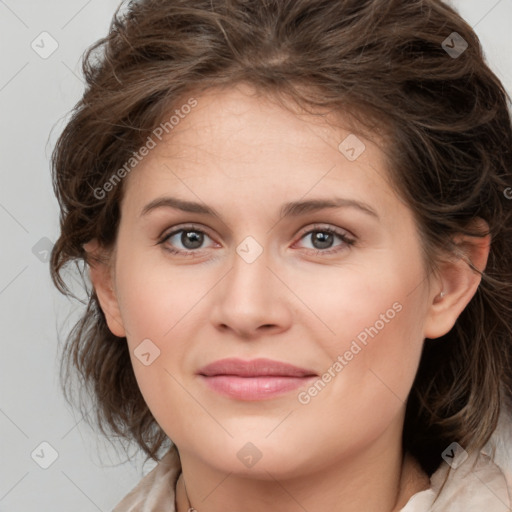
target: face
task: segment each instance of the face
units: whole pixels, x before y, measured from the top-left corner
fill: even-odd
[[[400,438],[405,405],[419,362],[424,336],[429,297],[418,232],[410,209],[399,199],[387,179],[384,155],[378,144],[352,132],[341,116],[334,122],[326,117],[295,114],[242,86],[222,91],[211,91],[197,98],[197,104],[124,180],[125,191],[114,261],[113,284],[120,315],[110,314],[109,327],[127,338],[136,378],[153,416],[180,450],[224,472],[283,475],[308,471],[375,448],[396,445]],[[222,364],[208,372],[206,365],[235,357],[239,364]],[[251,470],[243,461],[248,455],[261,458]],[[195,208],[179,209],[177,201],[198,203]],[[258,359],[272,360],[258,365],[242,364]],[[277,362],[292,365],[302,371],[281,367]]]

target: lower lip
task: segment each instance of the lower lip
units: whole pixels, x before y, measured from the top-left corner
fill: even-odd
[[[250,377],[241,377],[229,375],[219,375],[217,376],[201,376],[207,385],[213,390],[221,394],[240,400],[262,400],[269,399],[294,390],[304,385],[316,376],[300,377],[272,376]]]

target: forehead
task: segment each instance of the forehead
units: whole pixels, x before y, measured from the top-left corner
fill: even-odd
[[[206,90],[197,99],[197,106],[182,118],[169,134],[163,134],[176,156],[183,154],[191,149],[199,150],[203,147],[215,146],[215,156],[228,158],[231,153],[241,154],[247,152],[249,156],[263,157],[271,151],[276,154],[278,148],[291,145],[296,147],[296,152],[318,152],[323,142],[337,153],[339,144],[345,136],[357,132],[360,139],[364,138],[359,132],[363,128],[357,125],[356,120],[347,114],[334,113],[328,109],[318,110],[313,113],[307,112],[284,96],[279,98],[266,95],[245,84],[238,84],[230,88]],[[381,138],[371,133],[371,137],[379,145],[383,145]],[[186,105],[186,100],[182,98],[182,104]],[[323,152],[328,148],[322,148]],[[181,110],[178,105],[177,111]]]
[[[246,85],[228,89],[210,90],[194,98],[197,106],[181,110],[178,104],[166,119],[176,112],[173,125],[163,136],[161,141],[155,138],[156,145],[128,176],[125,185],[140,202],[161,193],[163,188],[182,192],[190,198],[197,192],[212,198],[223,196],[233,197],[239,193],[257,201],[259,193],[281,191],[293,196],[328,194],[336,190],[351,195],[365,195],[367,200],[379,204],[388,196],[391,201],[397,199],[388,178],[382,137],[354,134],[354,123],[352,118],[329,114],[311,114],[284,107],[272,98],[257,93]]]

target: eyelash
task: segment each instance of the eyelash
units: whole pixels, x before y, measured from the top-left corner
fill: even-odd
[[[355,240],[346,235],[346,233],[331,227],[327,227],[318,225],[314,225],[313,228],[305,232],[300,236],[299,240],[302,240],[306,236],[316,232],[327,233],[335,235],[339,237],[345,245],[349,247],[355,245]],[[190,231],[203,234],[211,238],[204,230],[197,226],[190,224],[174,230],[160,238],[157,244],[163,244],[173,236],[179,233]],[[189,256],[193,257],[202,249],[192,250],[179,250],[166,246],[165,250],[173,254],[184,256]],[[337,253],[345,249],[342,245],[342,248],[328,249],[306,249],[317,253],[326,254]]]

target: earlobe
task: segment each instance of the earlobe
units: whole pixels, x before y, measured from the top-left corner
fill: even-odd
[[[471,237],[460,235],[454,240],[459,248],[458,253],[440,264],[435,285],[432,289],[432,293],[429,299],[430,303],[425,324],[424,338],[434,339],[447,334],[453,327],[457,319],[469,303],[475,294],[481,281],[480,272],[484,271],[486,266],[490,248],[490,234],[482,237]],[[487,223],[481,219],[474,220],[481,229],[488,233]],[[477,270],[471,268],[470,262]]]
[[[82,246],[87,253],[87,261],[90,279],[95,291],[102,310],[105,316],[109,329],[115,336],[122,337],[126,337],[126,331],[124,327],[120,311],[118,300],[114,289],[111,268],[97,240],[93,239]]]

